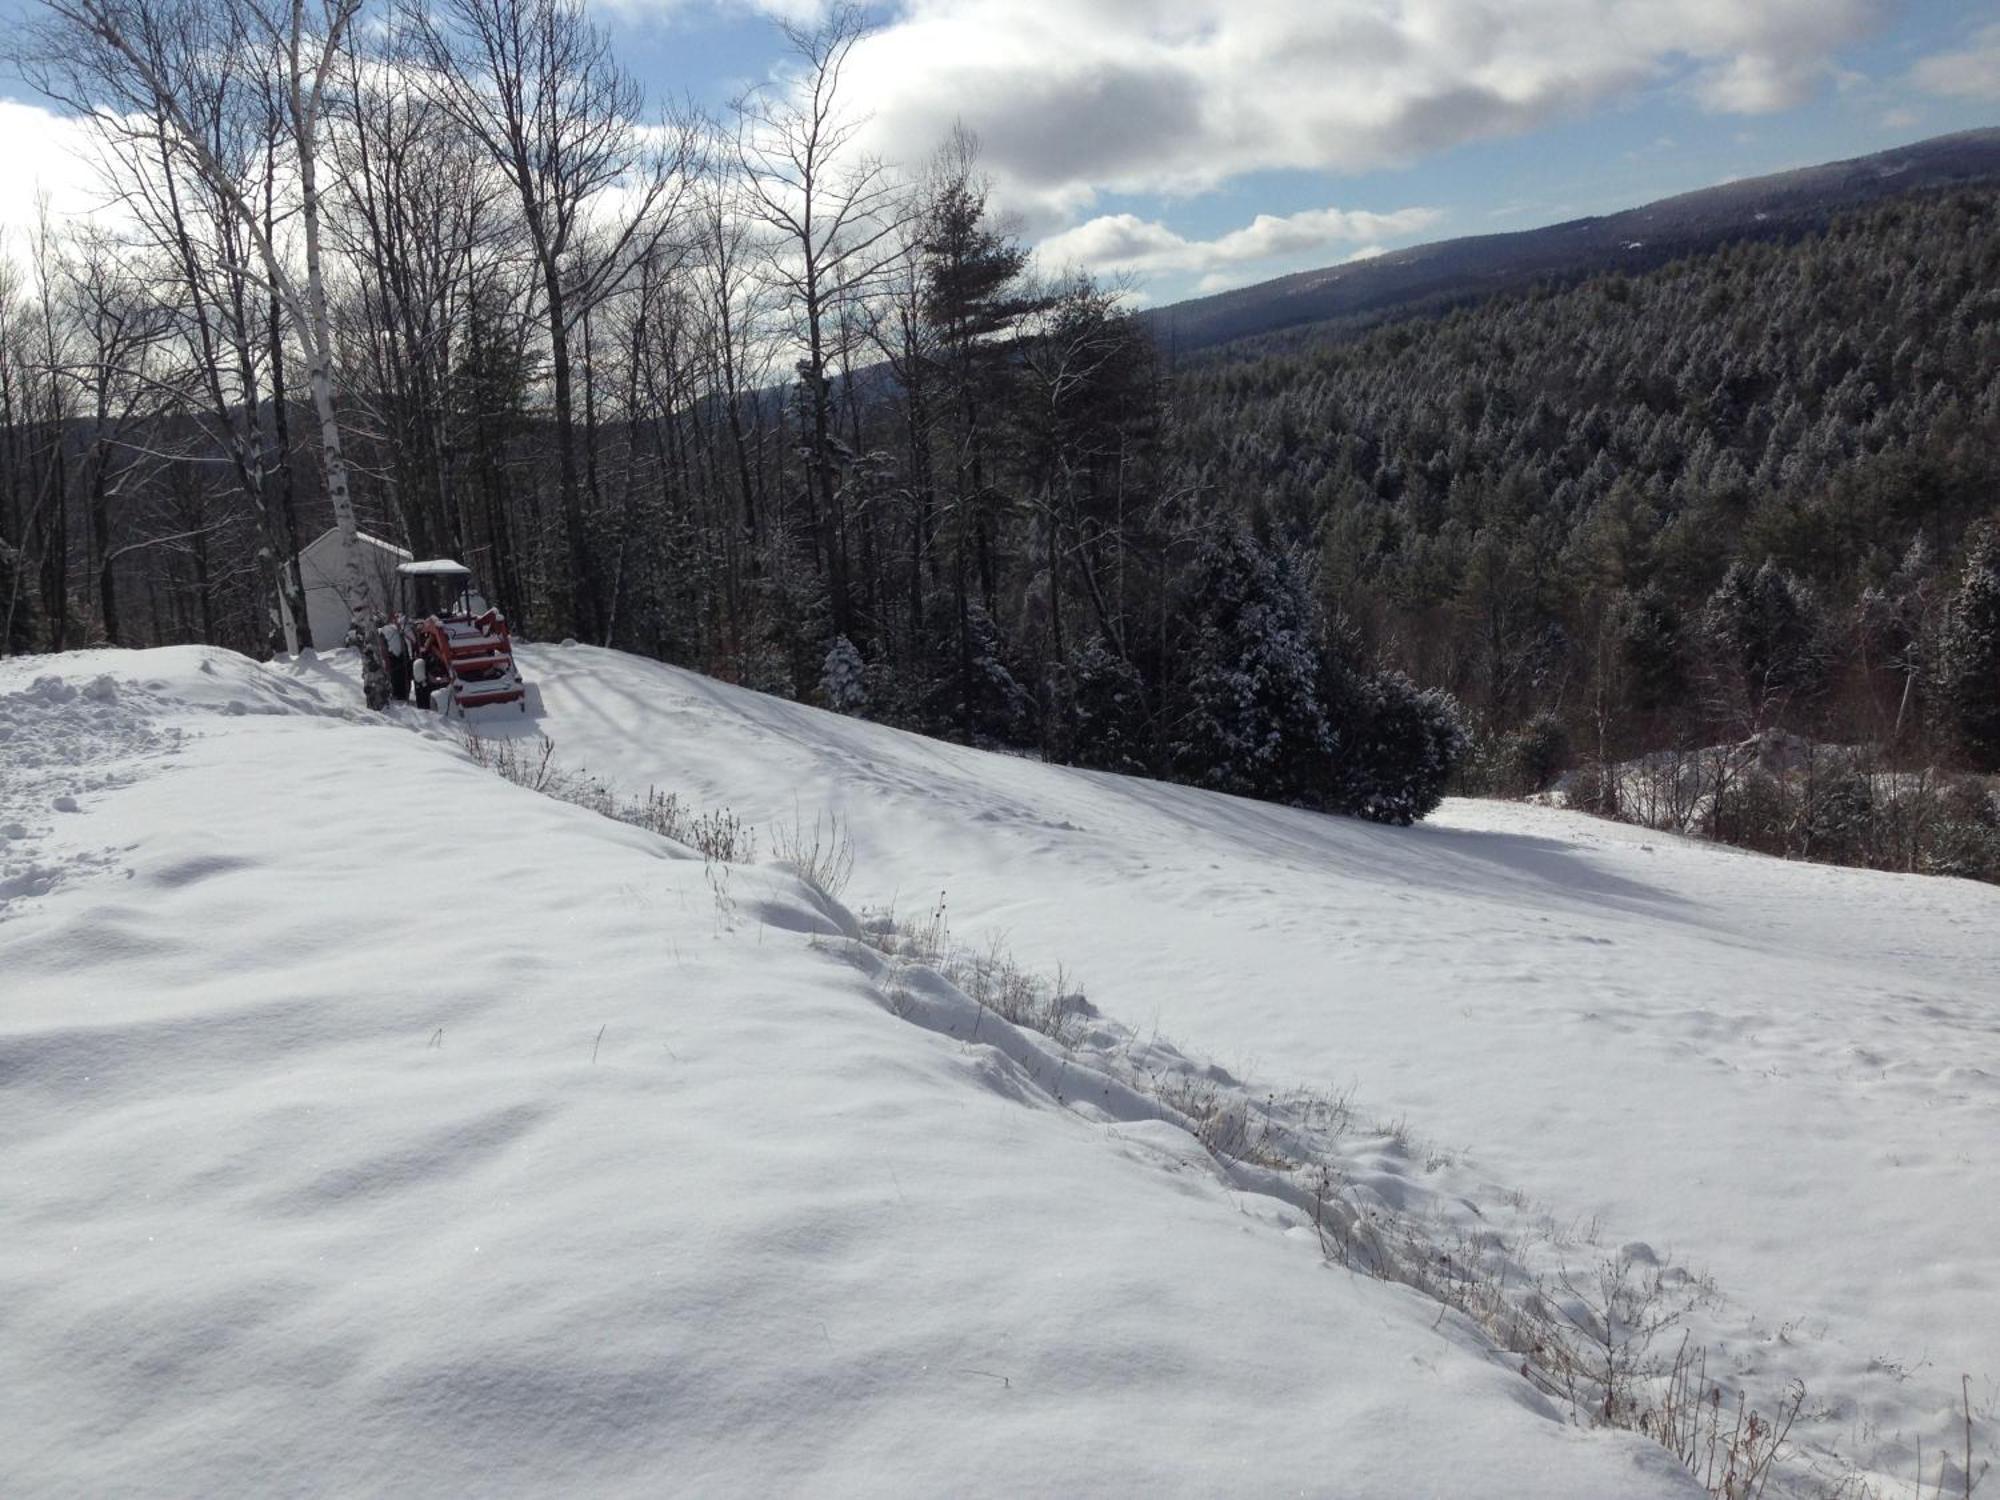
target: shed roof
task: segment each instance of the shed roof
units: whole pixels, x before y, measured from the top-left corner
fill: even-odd
[[[389,541],[365,532],[357,532],[357,540],[365,546],[375,548],[407,561],[413,557],[412,552]],[[323,544],[337,543],[339,536],[339,528],[328,528],[302,550],[311,551],[319,549]]]

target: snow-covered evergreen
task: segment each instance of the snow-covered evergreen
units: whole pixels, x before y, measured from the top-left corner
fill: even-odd
[[[1177,770],[1195,784],[1226,792],[1285,800],[1312,800],[1334,742],[1319,691],[1320,658],[1313,637],[1309,600],[1296,568],[1286,555],[1265,550],[1240,524],[1222,527],[1202,547],[1180,606],[1191,641],[1187,715],[1172,749]]]
[[[1034,702],[1009,665],[1002,634],[990,615],[976,600],[968,604],[965,637],[968,661],[963,710],[965,735],[975,743],[1017,744],[1029,738],[1034,718]]]
[[[1768,704],[1787,695],[1809,692],[1820,685],[1826,655],[1818,604],[1809,586],[1769,557],[1754,570],[1741,563],[1732,564],[1708,602],[1703,622],[1711,639],[1735,675],[1743,701],[1754,720],[1760,721]]]
[[[839,713],[859,716],[864,714],[867,706],[865,665],[859,651],[846,635],[836,637],[827,649],[820,682],[820,697],[825,706]]]
[[[1467,750],[1468,737],[1457,701],[1441,690],[1419,688],[1398,671],[1351,675],[1346,692],[1336,701],[1337,750],[1327,801],[1330,808],[1377,822],[1406,825],[1426,817],[1439,806],[1452,776]]]
[[[1939,645],[1938,675],[1942,705],[1969,757],[1983,770],[2000,770],[2000,521],[1975,528],[1958,588],[1952,598]]]
[[[1126,773],[1145,774],[1151,769],[1146,752],[1149,741],[1143,679],[1137,669],[1113,650],[1101,635],[1095,635],[1071,655],[1060,688],[1057,723],[1065,728],[1058,745],[1067,761],[1080,766]]]

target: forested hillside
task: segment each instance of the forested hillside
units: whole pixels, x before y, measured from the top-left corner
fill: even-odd
[[[1609,214],[1508,233],[1470,236],[1394,250],[1358,262],[1316,269],[1151,310],[1143,318],[1165,347],[1182,352],[1311,324],[1305,336],[1318,339],[1335,320],[1356,329],[1412,313],[1444,311],[1501,292],[1527,290],[1538,281],[1567,281],[1616,269],[1636,275],[1739,239],[1787,243],[1824,230],[1838,217],[1917,190],[1990,186],[2000,178],[2000,130],[1986,129],[1939,137],[1861,157],[1728,182]]]
[[[1308,334],[1237,347],[1182,370],[1171,386],[1170,442],[1178,472],[1316,554],[1322,597],[1414,676],[1452,688],[1482,721],[1515,724],[1544,709],[1607,725],[1619,749],[1651,748],[1690,719],[1792,724],[1858,737],[1916,725],[1919,705],[1942,710],[1931,677],[1970,525],[2000,508],[2000,196],[1986,190],[1903,199],[1794,245],[1741,244],[1634,279],[1617,275],[1316,346]]]

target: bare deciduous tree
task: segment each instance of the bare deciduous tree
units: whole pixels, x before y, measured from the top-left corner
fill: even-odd
[[[343,592],[356,610],[368,599],[334,387],[336,351],[328,296],[321,195],[321,160],[333,64],[346,44],[363,0],[185,0],[43,0],[45,15],[30,49],[35,81],[46,92],[87,115],[113,148],[159,159],[169,174],[200,183],[222,205],[255,252],[258,273],[304,345],[328,503],[346,544]],[[218,151],[210,121],[242,111],[268,112],[272,105],[288,150],[285,187],[297,210],[299,260],[238,163]]]
[[[800,66],[796,77],[744,96],[737,105],[736,155],[748,193],[748,211],[769,233],[767,272],[795,310],[802,355],[796,366],[806,406],[808,485],[828,581],[834,635],[849,634],[854,629],[836,436],[833,430],[831,371],[843,350],[839,304],[866,294],[899,257],[896,237],[909,205],[884,163],[859,151],[860,120],[845,111],[841,76],[855,47],[867,33],[866,18],[858,6],[842,4],[813,30],[787,24],[784,31]]]
[[[657,252],[670,233],[693,154],[694,133],[684,126],[651,131],[641,124],[642,92],[613,56],[608,37],[589,18],[578,0],[446,0],[434,9],[411,5],[405,10],[427,77],[437,97],[506,175],[514,187],[541,283],[549,332],[561,508],[573,595],[565,611],[577,631],[599,635],[608,605],[586,526],[582,465],[577,443],[573,338],[593,310],[622,287],[635,266]]]

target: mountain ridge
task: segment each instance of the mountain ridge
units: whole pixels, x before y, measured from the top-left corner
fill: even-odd
[[[1842,212],[1911,192],[2000,181],[2000,126],[1930,138],[1890,150],[1696,189],[1607,215],[1586,217],[1528,230],[1460,237],[1391,251],[1365,261],[1322,267],[1142,312],[1139,316],[1167,351],[1189,353],[1256,336],[1338,322],[1364,328],[1398,315],[1434,310],[1525,287],[1543,279],[1583,276],[1617,269],[1641,271],[1736,240],[1790,238],[1818,230]]]

